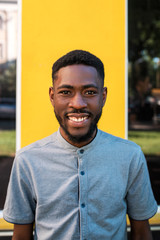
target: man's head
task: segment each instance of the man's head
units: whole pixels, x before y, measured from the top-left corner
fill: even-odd
[[[96,68],[98,75],[99,73],[100,80],[101,78],[103,85],[104,83],[104,67],[102,62],[99,58],[87,51],[79,50],[75,50],[68,53],[60,58],[53,64],[52,71],[52,77],[53,83],[57,76],[57,73],[60,68],[65,67],[71,65],[78,64],[82,64],[87,66],[91,66],[95,68]]]
[[[89,143],[93,139],[96,134],[97,124],[102,113],[102,109],[105,103],[107,92],[106,88],[103,88],[104,71],[103,64],[98,58],[91,54],[84,51],[76,50],[67,54],[58,60],[56,62],[53,66],[53,87],[50,87],[50,99],[53,106],[55,114],[60,125],[60,130],[61,134],[67,141],[73,145],[80,147]],[[80,56],[77,54],[80,53]],[[70,56],[69,58],[66,56]],[[96,62],[95,64],[94,58]]]

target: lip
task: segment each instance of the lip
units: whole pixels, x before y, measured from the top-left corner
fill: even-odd
[[[82,118],[85,117],[89,117],[90,114],[88,113],[69,113],[65,115],[69,118],[70,117]]]
[[[71,114],[67,114],[67,117],[69,125],[71,125],[73,127],[83,127],[88,123],[90,116],[89,114],[85,113],[77,114],[79,113],[69,113]]]

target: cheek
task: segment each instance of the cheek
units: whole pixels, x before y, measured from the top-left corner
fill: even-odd
[[[88,105],[88,110],[90,111],[95,115],[96,115],[101,111],[102,107],[101,102],[95,102],[93,105],[93,103]]]
[[[103,99],[101,98],[96,98],[98,99],[94,99],[94,101],[90,100],[92,101],[88,102],[88,106],[89,106],[93,109],[95,109],[95,111],[100,110],[103,106]]]
[[[59,99],[58,99],[55,101],[54,102],[53,106],[56,111],[59,112],[63,111],[67,109],[67,105],[66,101]]]

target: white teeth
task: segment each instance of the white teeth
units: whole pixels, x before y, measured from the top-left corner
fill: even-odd
[[[69,117],[69,119],[75,122],[81,122],[85,120],[86,119],[88,118],[86,117],[77,118],[75,117]]]

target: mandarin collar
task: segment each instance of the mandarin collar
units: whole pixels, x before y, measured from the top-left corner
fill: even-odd
[[[73,145],[66,141],[62,136],[60,132],[60,127],[57,132],[57,137],[58,141],[62,144],[63,148],[69,149],[73,151],[76,151],[82,149],[86,150],[91,148],[96,145],[99,139],[100,135],[100,131],[98,128],[97,131],[96,136],[94,138],[89,144],[85,145],[82,147],[80,147],[80,148]]]

